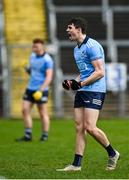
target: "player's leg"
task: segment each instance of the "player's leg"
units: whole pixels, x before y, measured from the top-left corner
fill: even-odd
[[[110,157],[110,161],[108,165],[112,168],[108,168],[112,170],[113,169],[116,167],[116,164],[119,157],[119,153],[115,150],[114,150],[109,141],[107,137],[103,131],[96,126],[96,125],[98,118],[99,114],[99,110],[95,109],[85,108],[84,113],[84,126],[86,131],[93,137],[105,148],[107,152],[109,157]]]
[[[24,94],[23,97],[22,110],[22,114],[24,122],[25,134],[22,138],[15,139],[18,141],[31,141],[32,139],[32,122],[31,111],[34,101],[32,95],[32,94],[35,92],[28,89],[26,89]]]
[[[80,171],[81,169],[81,163],[85,147],[85,137],[84,120],[84,115],[83,98],[81,96],[81,92],[77,92],[75,96],[74,107],[75,120],[76,132],[76,141],[75,154],[74,159],[72,165],[70,165],[66,167],[63,169],[58,169],[61,171]]]
[[[72,164],[67,166],[63,169],[59,169],[56,171],[80,171],[81,169],[81,162],[82,160],[85,147],[85,132],[83,120],[84,116],[84,108],[76,108],[74,109],[75,119],[76,135],[75,153],[74,159]]]
[[[33,103],[25,100],[23,100],[22,109],[22,113],[24,121],[24,126],[27,130],[28,127],[28,129],[32,129],[32,120],[31,113],[31,109],[33,105]]]
[[[109,141],[106,136],[104,132],[96,126],[96,125],[98,118],[99,114],[99,110],[95,109],[85,108],[84,111],[84,126],[86,131],[96,139],[99,143],[105,147],[107,147],[109,145]]]
[[[76,108],[74,109],[75,119],[76,135],[76,140],[75,151],[75,155],[73,163],[74,166],[81,166],[81,162],[83,155],[85,147],[85,136],[84,121],[84,108]]]
[[[38,109],[40,116],[41,122],[42,134],[40,140],[43,141],[47,140],[48,138],[48,134],[50,126],[50,119],[48,113],[47,103],[42,103],[44,104],[37,104]]]
[[[25,134],[23,137],[16,139],[16,141],[31,141],[32,139],[32,120],[31,113],[31,109],[33,105],[33,103],[25,100],[23,100],[22,107],[22,113],[24,122]]]

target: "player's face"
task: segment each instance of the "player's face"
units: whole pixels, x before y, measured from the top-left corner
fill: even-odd
[[[78,27],[77,29],[74,25],[75,24],[70,24],[72,25],[68,25],[67,30],[66,30],[68,34],[69,39],[72,41],[77,41],[79,36],[80,31]]]
[[[44,50],[44,48],[43,44],[39,43],[34,43],[32,46],[32,51],[35,53],[40,55]]]

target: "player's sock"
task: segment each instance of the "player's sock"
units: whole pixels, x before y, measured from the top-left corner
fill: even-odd
[[[32,137],[32,129],[30,128],[25,128],[25,137],[29,139],[33,138]]]
[[[48,132],[43,131],[42,135],[40,139],[42,141],[46,141],[48,138]]]
[[[75,154],[74,160],[72,164],[72,165],[77,166],[81,166],[81,163],[83,156],[78,154]]]
[[[104,149],[106,149],[108,154],[110,157],[114,157],[116,154],[116,153],[112,146],[110,144]]]
[[[42,136],[46,138],[48,138],[48,132],[43,132]]]

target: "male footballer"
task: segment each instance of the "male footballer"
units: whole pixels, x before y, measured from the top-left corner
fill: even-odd
[[[45,50],[44,43],[42,39],[35,39],[33,40],[32,51],[32,55],[31,53],[29,64],[30,64],[29,69],[27,66],[26,69],[30,76],[30,79],[24,94],[23,99],[22,111],[24,122],[25,131],[25,135],[22,137],[17,139],[17,141],[22,142],[20,141],[25,141],[27,142],[32,140],[32,123],[31,110],[34,104],[36,104],[40,115],[42,128],[42,131],[40,140],[45,142],[48,138],[49,127],[50,125],[49,116],[47,111],[47,107],[49,86],[52,80],[53,74],[53,61],[49,54],[45,52]]]
[[[85,20],[81,18],[72,18],[68,23],[67,32],[70,40],[78,43],[74,49],[74,54],[75,62],[77,65],[79,72],[79,76],[75,79],[69,80],[65,80],[62,84],[64,89],[69,90],[77,90],[75,97],[74,106],[75,119],[76,129],[76,144],[74,160],[71,164],[67,166],[63,169],[58,169],[61,171],[81,171],[81,164],[86,144],[85,137],[87,133],[91,135],[97,142],[101,144],[103,148],[107,151],[108,157],[109,157],[107,165],[106,170],[113,170],[116,168],[117,162],[120,156],[119,152],[114,149],[110,143],[106,135],[102,130],[97,127],[97,122],[100,110],[101,110],[104,102],[106,90],[105,74],[105,70],[104,51],[101,45],[95,40],[91,38],[86,35],[86,30],[87,26]]]

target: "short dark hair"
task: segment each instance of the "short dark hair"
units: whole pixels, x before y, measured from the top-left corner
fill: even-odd
[[[87,29],[87,21],[85,19],[78,17],[80,18],[73,18],[68,21],[68,25],[74,24],[75,28],[81,28],[83,34],[85,34]]]
[[[33,39],[33,44],[37,43],[44,44],[44,43],[43,39],[38,38],[34,38],[36,39]]]

